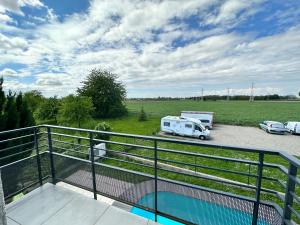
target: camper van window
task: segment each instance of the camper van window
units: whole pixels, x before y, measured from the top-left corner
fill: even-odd
[[[198,131],[202,132],[202,129],[198,126],[196,124],[195,129],[196,130],[200,130]]]
[[[164,126],[170,127],[170,122],[164,122]]]
[[[199,120],[203,123],[210,123],[210,121],[208,120]]]
[[[185,128],[192,128],[192,125],[190,124],[185,124]]]

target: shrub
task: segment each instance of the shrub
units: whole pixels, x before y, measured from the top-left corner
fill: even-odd
[[[95,128],[95,130],[100,131],[104,131],[108,132],[111,131],[111,127],[108,123],[104,122],[100,123],[98,123]],[[95,138],[98,139],[104,140],[108,140],[110,139],[110,135],[106,134],[98,133],[96,135],[95,133]]]
[[[139,121],[146,121],[147,120],[147,116],[146,112],[145,112],[143,107],[142,106],[139,116]]]

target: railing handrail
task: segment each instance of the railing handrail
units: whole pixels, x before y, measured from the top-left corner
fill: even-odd
[[[249,152],[254,152],[256,153],[261,152],[269,154],[279,155],[281,156],[294,165],[299,168],[300,166],[300,160],[297,158],[282,150],[272,150],[261,148],[251,148],[235,146],[225,145],[219,145],[206,143],[202,143],[193,141],[184,140],[180,140],[172,138],[165,138],[152,136],[140,135],[122,133],[116,132],[100,131],[89,129],[79,128],[60,126],[43,124],[45,125],[41,125],[38,127],[47,127],[66,130],[70,130],[84,132],[89,132],[101,134],[105,134],[110,135],[123,137],[140,138],[146,140],[150,140],[154,141],[154,140],[162,142],[168,142],[180,144],[185,144],[189,145],[200,146],[216,148],[232,150],[235,150]]]
[[[48,136],[48,151],[50,154],[50,158],[52,178],[52,182],[56,184],[56,179],[53,158],[53,154],[58,154],[53,152],[52,151],[52,140],[51,135],[58,135],[67,136],[80,139],[89,140],[91,152],[90,159],[92,168],[94,196],[95,200],[97,197],[97,190],[95,180],[95,170],[94,165],[97,164],[94,160],[94,153],[93,149],[96,142],[103,141],[100,139],[93,138],[94,134],[106,134],[106,135],[144,140],[149,141],[149,144],[137,145],[133,144],[134,146],[153,150],[155,155],[153,159],[154,167],[155,193],[157,196],[157,180],[165,180],[162,178],[157,176],[157,171],[162,168],[158,168],[158,160],[164,160],[157,157],[157,152],[167,152],[177,154],[185,154],[191,156],[208,158],[216,160],[226,160],[234,162],[254,165],[258,167],[256,175],[251,176],[256,178],[256,187],[254,187],[256,194],[254,203],[253,220],[252,224],[257,224],[258,214],[258,210],[259,204],[263,201],[260,201],[261,191],[267,191],[261,185],[262,179],[266,179],[263,175],[263,167],[272,167],[277,168],[283,172],[288,178],[288,182],[286,186],[283,182],[282,184],[286,191],[284,203],[283,217],[284,221],[291,221],[291,213],[298,213],[292,207],[294,199],[298,200],[293,196],[295,187],[296,184],[300,184],[300,180],[297,176],[297,169],[300,168],[300,160],[297,158],[284,151],[278,150],[272,150],[260,148],[251,148],[232,146],[227,146],[197,142],[199,141],[182,140],[171,138],[167,138],[152,136],[138,135],[123,133],[93,130],[89,129],[51,125],[44,124],[46,125],[41,125],[10,130],[0,132],[0,137],[4,134],[26,131],[34,131],[33,134],[27,134],[19,137],[7,136],[6,140],[1,138],[0,144],[35,135],[34,136],[34,148],[36,151],[37,161],[39,172],[40,185],[42,185],[42,177],[40,165],[38,135],[46,132],[40,132],[36,130],[39,128],[46,128]],[[157,145],[158,142],[163,143],[172,143],[180,145],[197,146],[202,147],[224,149],[243,152],[259,154],[259,160],[237,159],[228,157],[197,153],[164,148],[159,148]],[[289,163],[289,170],[280,164],[276,163],[264,163],[264,155],[269,155],[278,156],[285,160],[285,162]],[[88,134],[87,138],[81,134],[77,135],[63,134],[58,131],[53,133],[51,129],[80,132]],[[248,173],[235,172],[227,169],[219,169],[219,171],[232,172],[235,174],[250,176],[250,172]],[[131,144],[127,143],[112,141],[105,141],[108,143],[131,146]],[[156,195],[155,206],[155,218],[159,213],[157,210],[157,197]],[[202,166],[199,168],[212,169],[212,167]],[[195,164],[188,164],[188,166],[197,166],[195,158]],[[23,147],[23,143],[15,147]],[[300,215],[296,214],[300,221]],[[275,191],[273,192],[276,194],[279,192]],[[6,166],[13,164],[12,163],[4,166]],[[21,152],[16,154],[21,154]],[[280,180],[275,180],[280,182]],[[31,151],[32,149],[27,150]]]

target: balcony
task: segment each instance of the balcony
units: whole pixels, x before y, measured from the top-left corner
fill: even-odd
[[[248,149],[229,146],[218,146],[195,141],[186,141],[146,136],[107,132],[56,126],[43,125],[35,127],[24,128],[0,133],[1,173],[5,200],[7,205],[8,224],[119,224],[153,224],[157,222],[163,224],[225,224],[242,225],[247,224],[274,225],[299,223],[299,199],[298,195],[300,182],[297,173],[300,163],[298,159],[282,151],[274,151],[262,149]],[[109,136],[111,139],[99,139],[99,134]],[[105,144],[105,148],[99,147],[99,143]],[[110,203],[105,202],[102,198],[109,199]]]

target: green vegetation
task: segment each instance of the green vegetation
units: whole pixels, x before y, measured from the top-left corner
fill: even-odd
[[[215,112],[215,122],[217,123],[238,125],[257,126],[260,121],[267,120],[275,120],[283,122],[290,120],[296,120],[300,121],[300,102],[286,102],[258,101],[254,102],[242,101],[204,101],[182,100],[177,100],[173,101],[127,101],[127,107],[130,112],[138,113],[142,105],[145,111],[153,118],[159,119],[164,116],[169,115],[180,115],[180,112],[184,110],[206,111],[210,111]]]
[[[98,123],[95,128],[95,130],[99,131],[103,131],[107,132],[111,131],[111,127],[108,123],[102,122],[100,123]],[[95,139],[108,140],[110,139],[110,135],[98,133],[94,136]]]
[[[6,96],[2,87],[3,82],[3,78],[0,77],[0,132],[6,130],[11,130],[19,128],[32,126],[36,124],[35,123],[32,113],[29,109],[27,102],[23,97],[21,92],[17,94],[9,90]],[[13,133],[3,134],[0,135],[0,166],[4,165],[29,156],[32,152],[34,144],[33,143],[33,136],[27,136],[33,133],[29,131],[22,131]],[[23,170],[16,170],[10,178],[10,182],[17,183],[18,179],[23,176]],[[20,136],[25,136],[21,139],[17,139],[13,141],[9,142],[2,142],[2,140],[10,139],[15,138]],[[9,188],[13,192],[19,188],[17,186],[13,186]]]
[[[66,123],[75,122],[80,129],[82,122],[91,119],[91,116],[94,111],[93,103],[92,102],[91,98],[84,96],[80,96],[70,95],[66,97],[61,101],[61,103],[58,113],[59,122],[61,123],[68,122]]]
[[[78,93],[83,96],[91,97],[93,104],[95,108],[95,117],[100,118],[115,118],[126,114],[127,111],[124,103],[126,96],[126,91],[125,87],[122,83],[117,81],[118,76],[107,71],[99,70],[95,69],[91,71],[91,72],[83,83],[83,87],[78,89]]]
[[[35,114],[37,120],[43,121],[47,123],[53,121],[56,125],[57,123],[57,119],[59,108],[59,101],[55,95],[54,97],[46,98],[41,100],[41,102],[39,106],[34,109],[36,109]]]
[[[145,112],[143,107],[142,106],[139,116],[139,120],[140,122],[145,121],[147,120],[147,116],[146,112]]]

